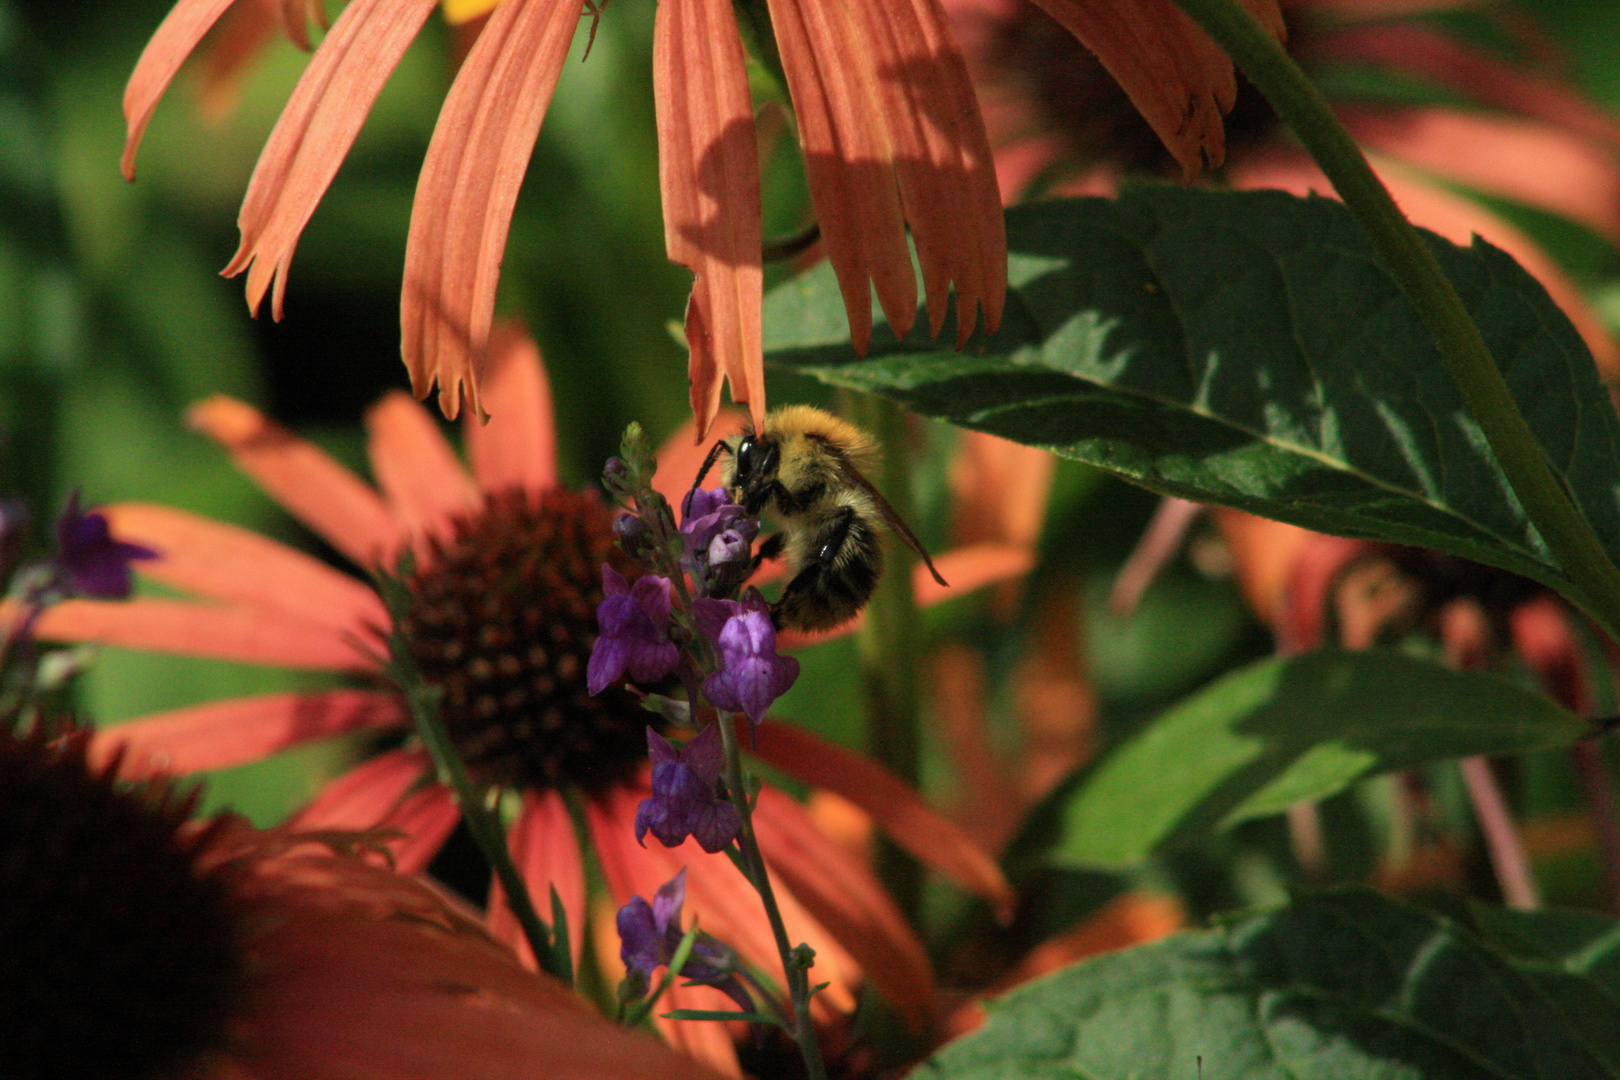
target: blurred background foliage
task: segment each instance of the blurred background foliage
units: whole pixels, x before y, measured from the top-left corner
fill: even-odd
[[[241,283],[217,275],[236,247],[235,215],[257,156],[306,59],[280,38],[251,70],[233,110],[202,116],[183,73],[144,139],[135,185],[119,177],[122,86],[170,0],[0,0],[0,495],[25,499],[42,531],[74,487],[89,505],[125,500],[159,501],[253,528],[333,559],[183,421],[186,406],[213,392],[243,397],[363,471],[363,411],[387,390],[407,386],[398,348],[398,295],[413,187],[451,71],[452,35],[437,19],[406,54],[299,244],[286,295],[286,320],[247,317]],[[661,439],[687,415],[685,353],[670,331],[684,312],[686,273],[663,258],[650,68],[652,3],[617,0],[607,6],[587,60],[582,33],[550,110],[515,215],[501,281],[499,311],[522,318],[541,346],[553,380],[563,478],[589,485],[631,418]],[[1075,465],[1058,466],[1036,571],[1017,594],[957,600],[928,616],[933,640],[962,642],[984,659],[985,713],[1003,743],[1013,743],[1018,673],[1058,620],[1095,701],[1091,746],[1100,748],[1233,664],[1270,652],[1273,643],[1197,537],[1128,619],[1107,613],[1106,588],[1155,508],[1154,497]],[[311,677],[238,665],[108,650],[82,683],[84,711],[104,724],[183,704],[309,684]],[[1287,839],[1276,820],[1248,824],[1203,849],[1158,862],[1137,875],[1186,896],[1193,914],[1279,897],[1286,883]],[[1598,102],[1620,112],[1620,16],[1610,0],[1526,0],[1521,6],[1568,50],[1583,88]],[[268,824],[307,798],[346,752],[328,745],[209,779],[208,805],[231,805]],[[805,679],[782,704],[783,715],[858,744],[860,699],[848,676],[854,645],[844,640],[805,654]],[[1569,267],[1611,321],[1620,321],[1620,258],[1579,227],[1525,209],[1498,205]],[[1036,940],[1122,887],[1121,880],[1077,872],[1050,874],[1040,895]],[[944,540],[951,431],[935,428],[919,475],[919,531],[932,546]],[[806,220],[803,179],[792,151],[774,153],[767,185],[768,234],[790,232]],[[1340,851],[1372,851],[1375,796],[1343,795],[1323,811]],[[1573,801],[1565,771],[1524,762],[1521,792],[1550,816]],[[1593,888],[1596,866],[1563,864],[1545,883],[1555,897],[1579,899]],[[951,805],[952,765],[937,744],[927,773],[942,803]],[[771,401],[825,396],[804,381],[772,374]],[[1012,851],[1039,850],[1039,816]],[[1459,800],[1451,781],[1436,782],[1441,799]]]

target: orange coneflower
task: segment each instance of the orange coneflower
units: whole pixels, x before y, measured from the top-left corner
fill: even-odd
[[[420,567],[407,582],[414,602],[404,630],[417,665],[443,693],[443,717],[468,766],[480,780],[521,792],[522,808],[509,838],[515,862],[542,903],[555,887],[567,911],[576,953],[586,923],[585,873],[565,793],[580,793],[591,843],[617,901],[650,894],[700,851],[637,846],[632,829],[637,803],[649,794],[645,730],[650,717],[625,690],[588,695],[586,677],[603,564],[612,549],[611,513],[598,499],[557,487],[548,393],[537,350],[519,331],[496,334],[487,395],[504,413],[487,426],[468,421],[469,478],[427,412],[401,392],[386,397],[368,416],[377,490],[242,402],[216,397],[193,409],[192,422],[222,442],[258,482],[341,553],[365,568],[389,568],[408,546]],[[376,683],[388,617],[375,593],[360,581],[261,536],[164,507],[122,504],[104,510],[117,536],[162,550],[163,558],[140,565],[146,576],[206,600],[143,597],[121,602],[69,601],[47,610],[37,628],[42,639],[85,640],[369,676],[371,687],[262,696],[198,706],[117,726],[97,737],[98,760],[120,754],[125,773],[192,772],[243,763],[306,741],[349,731],[405,731],[409,716],[396,693]],[[825,1000],[846,1005],[860,969],[919,1023],[927,1018],[933,995],[921,947],[867,870],[818,834],[796,802],[767,789],[760,797],[759,829],[774,870],[789,887],[790,924],[813,943],[832,987]],[[391,848],[401,869],[422,870],[453,830],[460,813],[421,749],[409,742],[370,758],[330,784],[292,823],[302,828],[397,829]],[[1005,899],[993,865],[898,781],[853,755],[783,726],[764,725],[760,755],[807,782],[843,791],[927,861]],[[706,858],[689,876],[692,901],[708,931],[766,970],[778,961],[756,897],[728,861]],[[1027,558],[984,548],[944,554],[938,562],[961,588],[1027,566]],[[730,1047],[718,1025],[685,1024],[682,1029],[724,1061]],[[697,467],[666,460],[662,476],[676,489]],[[494,928],[522,949],[518,929],[495,904]],[[677,998],[710,991],[677,989]]]
[[[932,333],[942,330],[948,289],[956,288],[959,346],[981,312],[992,330],[999,321],[1005,290],[1005,240],[988,143],[972,86],[939,0],[893,0],[843,5],[767,0],[825,249],[836,269],[858,351],[870,335],[872,289],[891,325],[902,337],[915,320],[917,296],[906,232],[918,250]],[[454,418],[464,389],[481,412],[478,378],[492,323],[496,282],[517,189],[583,10],[578,0],[473,0],[453,7],[458,19],[488,12],[441,111],[415,196],[402,299],[403,356],[419,398],[438,383],[443,411]],[[655,16],[654,76],[667,252],[695,275],[686,324],[696,438],[703,438],[719,407],[722,379],[759,420],[764,408],[761,333],[762,243],[758,156],[743,46],[729,0],[662,0]],[[250,305],[256,310],[268,290],[276,318],[295,245],[387,77],[434,7],[435,0],[351,0],[322,40],[261,155],[240,214],[241,245],[226,274],[246,272]],[[1222,155],[1221,116],[1236,95],[1231,63],[1169,0],[1043,0],[1049,11],[1102,57],[1189,175]],[[308,44],[306,0],[179,0],[142,55],[126,91],[126,176],[155,105],[184,60],[224,12],[236,5],[225,68],[233,68],[278,16],[292,38]],[[1280,32],[1276,0],[1244,1]]]
[[[474,913],[420,879],[403,876],[363,857],[364,837],[318,837],[279,829],[261,833],[235,817],[187,821],[190,804],[161,782],[121,783],[112,766],[90,764],[85,732],[58,738],[0,730],[0,921],[7,945],[0,952],[0,1036],[8,1077],[115,1077],[139,1080],[429,1080],[451,1075],[476,1080],[562,1075],[603,1080],[658,1075],[703,1080],[716,1075],[647,1038],[612,1027],[551,978],[530,973],[484,929]]]

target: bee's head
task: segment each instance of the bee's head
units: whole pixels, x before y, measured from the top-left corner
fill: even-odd
[[[777,441],[749,431],[741,437],[733,448],[731,485],[733,500],[751,514],[757,514],[769,500],[773,484],[777,477],[780,460],[780,448]]]

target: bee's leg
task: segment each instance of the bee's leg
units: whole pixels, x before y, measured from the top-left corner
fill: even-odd
[[[724,440],[718,440],[706,456],[689,492],[687,497],[690,498],[690,493],[698,489],[722,452],[727,452],[730,448]],[[683,499],[682,511],[684,516],[685,508]]]
[[[785,543],[785,533],[778,532],[771,535],[761,542],[753,557],[750,568],[750,573],[756,571],[763,561],[779,557]]]
[[[816,532],[812,549],[814,556],[795,574],[771,608],[772,619],[780,630],[784,625],[811,631],[828,629],[851,619],[870,598],[882,569],[882,557],[874,531],[847,506],[824,523]]]

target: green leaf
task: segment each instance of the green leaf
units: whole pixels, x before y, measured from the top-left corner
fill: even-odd
[[[1620,1075],[1585,1035],[1589,1030],[1620,1030],[1620,1008],[1594,994],[1590,1014],[1578,1028],[1519,960],[1480,942],[1449,921],[1360,888],[1298,898],[1285,908],[1078,964],[991,1003],[986,1027],[944,1049],[912,1076],[929,1080],[1048,1078],[1191,1080],[1293,1080],[1299,1078],[1438,1080],[1593,1080]]]
[[[1523,513],[1416,314],[1340,203],[1279,193],[1136,188],[1116,200],[1083,199],[1034,204],[1008,210],[1010,293],[1001,329],[950,352],[952,319],[938,342],[928,340],[924,318],[903,343],[880,326],[864,359],[854,358],[835,281],[827,266],[773,291],[766,305],[768,358],[829,382],[898,399],[916,411],[1091,463],[1159,492],[1239,508],[1322,531],[1440,548],[1566,589],[1567,584]],[[1540,285],[1506,255],[1480,240],[1465,250],[1431,235],[1428,242],[1475,319],[1536,435],[1611,556],[1620,555],[1620,427],[1583,342]]]
[[[1264,659],[1232,673],[1168,710],[1106,757],[1077,788],[1060,812],[1060,834],[1051,858],[1061,864],[1114,869],[1132,865],[1164,846],[1182,842],[1249,818],[1280,812],[1297,802],[1324,798],[1367,776],[1475,754],[1509,754],[1570,743],[1592,732],[1591,726],[1543,696],[1498,676],[1454,671],[1401,653],[1325,651],[1296,657]]]

